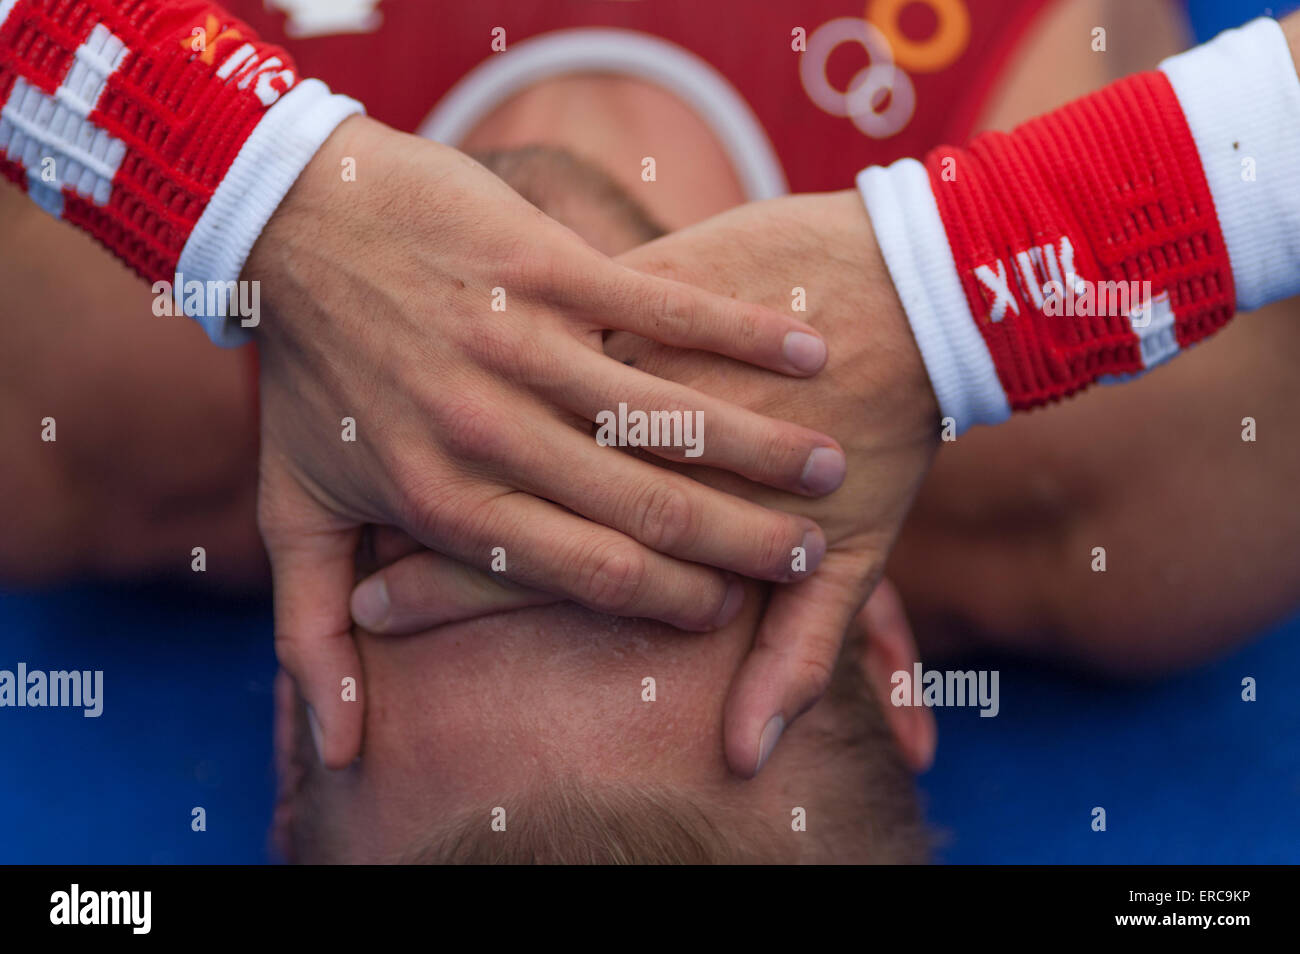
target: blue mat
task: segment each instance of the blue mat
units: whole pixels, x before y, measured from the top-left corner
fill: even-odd
[[[1196,42],[1204,42],[1226,29],[1238,26],[1260,16],[1270,16],[1280,19],[1300,7],[1300,0],[1273,0],[1269,3],[1258,0],[1183,0]]]
[[[89,720],[76,709],[0,708],[0,863],[264,862],[273,793],[270,686],[274,668],[267,606],[227,604],[172,589],[75,587],[42,594],[0,594],[0,669],[103,669],[104,714]],[[978,665],[1000,668],[1001,713],[982,720],[974,709],[938,710],[940,741],[938,763],[922,781],[932,825],[947,836],[939,858],[951,862],[1299,862],[1300,854],[1300,710],[1293,696],[1300,679],[1300,617],[1217,664],[1157,684],[1121,687],[1081,682],[1078,676],[986,661]],[[1241,702],[1241,678],[1257,678],[1259,702]],[[191,832],[191,810],[198,805],[206,810],[207,832]],[[1093,832],[1090,825],[1095,805],[1107,809],[1107,831]]]
[[[1081,679],[1077,674],[1051,672],[986,660],[962,668],[999,668],[1001,711],[996,718],[980,718],[976,709],[938,709],[939,747],[935,767],[923,780],[932,824],[948,833],[939,859],[954,863],[1298,863],[1300,853],[1300,711],[1292,688],[1300,677],[1300,620],[1299,616],[1223,660],[1159,682],[1118,686]],[[1242,679],[1254,677],[1258,702],[1242,701]],[[1106,831],[1092,830],[1092,811],[1099,806],[1106,811]]]
[[[31,670],[104,670],[103,714],[87,719],[79,709],[0,708],[0,863],[243,863],[264,861],[274,788],[271,739],[273,656],[269,608],[262,605],[231,605],[169,587],[123,589],[76,587],[43,594],[0,594],[0,669],[14,670],[20,660]],[[193,808],[205,808],[207,831],[190,831]]]

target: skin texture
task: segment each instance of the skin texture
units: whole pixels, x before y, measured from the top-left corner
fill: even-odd
[[[656,787],[706,809],[728,838],[727,852],[792,861],[922,860],[926,853],[907,772],[927,766],[934,749],[934,724],[929,709],[882,706],[881,715],[861,724],[861,706],[825,699],[800,721],[759,779],[747,783],[727,772],[722,756],[722,719],[726,686],[748,652],[761,604],[760,590],[753,584],[740,618],[705,638],[688,638],[652,621],[619,621],[567,604],[516,611],[450,625],[411,637],[356,636],[369,681],[364,758],[344,771],[321,770],[303,707],[286,679],[277,688],[277,752],[282,786],[275,821],[275,841],[290,860],[360,862],[411,859],[439,840],[449,819],[465,816],[486,829],[496,806],[506,810],[505,842],[561,781],[587,790],[610,785]],[[888,697],[890,672],[908,667],[915,654],[896,598],[892,606],[880,599],[857,621],[865,633],[843,665],[854,668],[881,700]],[[808,831],[792,832],[789,819],[796,805],[809,813]],[[861,731],[870,733],[862,746],[833,745],[828,741]],[[656,701],[642,701],[644,678],[655,679]]]
[[[498,805],[520,826],[543,807],[546,793],[565,783],[586,792],[613,785],[666,790],[717,817],[738,860],[844,861],[923,860],[926,842],[916,822],[905,770],[922,770],[932,758],[936,731],[928,709],[887,706],[892,672],[910,669],[915,656],[901,602],[887,585],[858,613],[887,543],[864,529],[871,482],[896,459],[922,470],[930,436],[924,426],[892,450],[846,442],[854,482],[820,501],[766,492],[758,485],[703,468],[668,465],[774,506],[816,510],[833,544],[819,578],[834,582],[825,602],[797,621],[823,640],[822,626],[840,627],[823,645],[830,655],[818,680],[845,666],[837,678],[859,688],[854,702],[822,697],[789,731],[757,781],[745,783],[734,771],[723,731],[734,676],[753,659],[764,599],[752,585],[739,619],[716,633],[696,638],[647,621],[620,622],[562,603],[413,631],[457,617],[448,597],[502,603],[550,600],[424,550],[393,564],[417,545],[393,532],[376,533],[368,548],[374,563],[390,563],[385,575],[393,602],[420,601],[419,613],[389,623],[404,636],[357,634],[368,683],[363,758],[342,772],[322,772],[305,709],[286,681],[279,689],[277,738],[282,786],[275,836],[285,857],[303,861],[411,860],[426,846],[461,837],[448,820],[463,817],[483,826]],[[818,377],[775,391],[767,373],[752,374],[739,362],[710,361],[700,353],[657,348],[634,336],[610,336],[606,350],[629,362],[650,364],[668,380],[707,379],[717,392],[746,405],[754,401],[837,434],[870,403],[887,404],[853,368],[864,359],[866,336],[844,334],[852,315],[875,311],[894,320],[876,322],[871,348],[920,365],[889,285],[879,280],[869,301],[851,296],[844,309],[812,308],[807,317],[819,327],[835,326],[842,346]],[[751,290],[777,280],[765,261],[724,257],[736,242],[716,223],[644,246],[635,261],[696,276],[721,274]],[[791,228],[781,231],[793,244],[821,239],[798,222],[841,222],[840,256],[822,255],[826,276],[853,258],[883,273],[861,205],[851,193],[788,201]],[[788,837],[791,806],[805,807],[817,821],[815,838]],[[827,744],[879,724],[862,745]],[[652,706],[639,697],[648,674],[661,694]],[[850,628],[863,635],[841,658],[841,639]],[[894,394],[889,412],[921,401]],[[750,226],[740,213],[725,225],[742,233]],[[879,715],[863,721],[862,705],[878,706]],[[860,683],[872,686],[872,698],[862,699]]]

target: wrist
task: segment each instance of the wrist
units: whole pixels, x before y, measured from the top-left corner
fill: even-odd
[[[294,274],[295,264],[302,266],[304,244],[316,246],[330,238],[356,210],[355,197],[347,192],[356,180],[349,172],[348,162],[367,152],[374,156],[373,140],[389,132],[383,125],[363,115],[351,115],[337,125],[321,144],[270,216],[248,255],[241,277],[260,286],[261,298],[273,319],[259,324],[253,331],[260,341],[284,335],[297,309],[283,307],[287,301],[306,290]]]
[[[887,168],[871,167],[860,172],[856,182],[875,231],[878,245],[923,361],[941,415],[954,418],[960,431],[974,423],[997,423],[1010,416],[1010,408],[991,356],[977,325],[969,319],[969,307],[926,168],[916,160],[904,159]]]
[[[1066,397],[1098,381],[1121,381],[1157,366],[1222,327],[1236,308],[1250,309],[1300,292],[1300,202],[1293,187],[1300,170],[1300,94],[1291,51],[1274,21],[1259,20],[1162,64],[1161,71],[1135,75],[1006,133],[985,133],[964,149],[942,147],[929,153],[923,166],[912,159],[862,172],[858,182],[945,416],[955,418],[959,430]]]
[[[864,413],[875,419],[883,407],[892,409],[891,416],[904,427],[899,436],[906,440],[931,440],[936,433],[941,403],[909,319],[904,299],[893,281],[882,247],[877,224],[869,214],[857,189],[847,189],[824,196],[823,214],[817,216],[824,246],[835,251],[835,257],[847,259],[842,273],[855,276],[855,284],[841,292],[855,302],[850,325],[834,337],[834,352],[852,355],[856,374],[870,375],[869,387],[854,389],[866,395]]]

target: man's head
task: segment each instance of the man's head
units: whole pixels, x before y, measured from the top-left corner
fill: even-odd
[[[291,859],[306,862],[525,862],[668,863],[837,861],[914,863],[928,855],[910,770],[928,763],[935,734],[929,711],[888,706],[889,674],[910,667],[916,653],[895,595],[886,589],[860,615],[826,697],[789,729],[764,771],[750,782],[728,774],[722,752],[722,711],[730,680],[750,647],[764,595],[752,585],[745,613],[725,629],[706,635],[682,634],[658,623],[614,619],[566,603],[499,614],[406,637],[358,635],[368,691],[364,756],[346,771],[328,772],[317,759],[305,708],[285,676],[277,687],[277,739],[282,791],[277,816],[278,843]]]
[[[474,154],[478,161],[541,211],[572,229],[605,255],[614,255],[662,236],[666,230],[607,171],[563,148],[544,145],[531,145],[513,149],[499,149]]]

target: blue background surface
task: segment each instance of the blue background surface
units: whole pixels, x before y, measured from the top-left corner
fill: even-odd
[[[1275,0],[1269,4],[1255,0],[1183,0],[1187,11],[1197,42],[1208,40],[1223,30],[1240,25],[1256,17],[1266,15],[1281,18],[1300,7],[1300,0]],[[1144,2],[1144,0],[1132,0],[1132,2]]]
[[[236,605],[172,588],[76,586],[42,593],[0,593],[0,668],[104,669],[105,710],[97,720],[70,709],[0,709],[0,862],[90,863],[253,862],[267,860],[266,840],[274,789],[271,742],[273,660],[269,608],[261,603]],[[1154,684],[1122,686],[1081,681],[1079,676],[990,661],[977,664],[1000,668],[1002,711],[995,719],[980,719],[975,709],[938,710],[940,748],[936,766],[922,781],[932,825],[945,835],[939,858],[952,862],[1300,862],[1300,623],[1298,617],[1216,664]],[[1199,40],[1271,9],[1265,4],[1227,0],[1187,0]],[[1250,675],[1260,683],[1257,703],[1241,702],[1241,678]],[[1108,831],[1095,833],[1090,827],[1092,807],[1106,808]],[[192,807],[207,809],[207,832],[190,831]],[[1300,6],[1289,0],[1270,5],[1275,16]]]
[[[31,670],[104,669],[103,715],[86,719],[79,709],[0,708],[0,863],[114,863],[255,862],[267,859],[266,840],[274,794],[271,738],[273,654],[269,605],[237,605],[169,587],[74,587],[41,594],[0,594],[0,669],[13,670],[21,660]],[[207,809],[207,832],[190,831],[191,811],[196,805]]]
[[[1300,677],[1300,617],[1296,617],[1221,661],[1157,682],[1118,685],[1081,679],[1077,673],[1052,672],[986,660],[978,666],[1000,668],[1001,711],[996,718],[980,718],[976,709],[937,710],[940,743],[935,766],[923,780],[932,825],[949,832],[938,858],[949,862],[1102,863],[1300,863],[1300,710],[1293,688]],[[1090,815],[1096,805],[1106,809],[1107,831],[1093,832]],[[1242,702],[1242,678],[1255,677],[1258,702]]]
[[[931,824],[946,835],[939,857],[948,862],[1300,862],[1300,709],[1294,696],[1300,681],[1299,617],[1218,663],[1155,684],[1119,686],[990,660],[977,664],[1000,668],[1001,713],[983,720],[974,709],[938,709],[940,749],[935,768],[922,780]],[[48,593],[0,595],[4,669],[23,661],[32,669],[105,669],[104,714],[93,720],[72,709],[2,709],[0,722],[0,863],[264,862],[274,787],[271,746],[271,682],[274,672],[269,608],[260,604],[236,606],[172,589],[77,587]],[[208,831],[192,833],[189,814],[195,805],[206,808]],[[1241,702],[1241,678],[1258,680],[1258,702]],[[1091,810],[1106,808],[1108,831],[1091,831]]]

